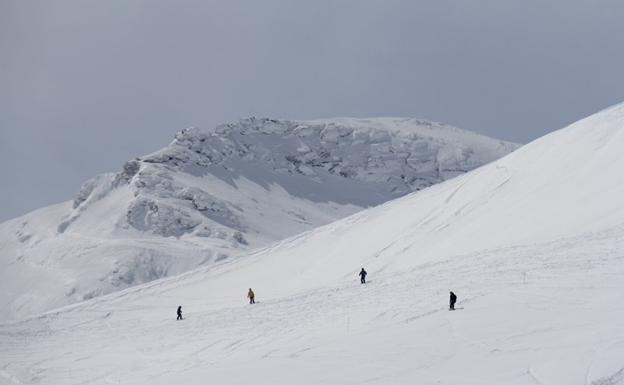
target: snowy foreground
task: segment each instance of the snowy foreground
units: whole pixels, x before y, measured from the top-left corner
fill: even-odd
[[[255,253],[53,311],[27,320],[0,325],[0,383],[12,384],[394,384],[578,384],[611,385],[624,383],[624,171],[624,104],[620,104],[546,136],[493,163],[456,178],[276,244]],[[459,295],[458,311],[447,311],[449,289]],[[360,286],[356,274],[362,266],[368,270],[370,283]],[[249,286],[255,290],[257,305],[246,305],[244,297]],[[186,319],[175,322],[175,308],[182,304]]]
[[[222,261],[345,217],[365,208],[374,206],[462,174],[506,155],[519,146],[446,125],[415,119],[390,118],[295,121],[247,118],[235,123],[204,130],[193,128],[180,131],[171,144],[154,153],[128,161],[120,172],[100,175],[86,182],[73,201],[44,208],[0,225],[0,309],[0,321],[16,320],[48,310]]]

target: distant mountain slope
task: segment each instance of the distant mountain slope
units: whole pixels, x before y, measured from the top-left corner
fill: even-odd
[[[100,175],[85,183],[73,201],[42,209],[0,225],[0,281],[4,282],[0,304],[6,311],[2,317],[14,318],[189,270],[197,266],[229,258],[251,249],[313,228],[361,210],[459,175],[511,152],[518,146],[445,125],[420,120],[391,118],[288,121],[249,118],[209,130],[185,129],[178,133],[172,143],[159,151],[127,162],[120,172]]]
[[[47,384],[85,383],[204,384],[207,378],[216,383],[284,385],[297,384],[570,384],[615,385],[624,382],[624,305],[621,300],[624,283],[624,104],[620,104],[541,138],[496,161],[471,172],[272,245],[248,255],[57,310],[24,321],[0,325],[0,354],[5,360],[0,375],[12,383]],[[459,295],[458,311],[448,312],[449,289]],[[369,271],[369,283],[360,286],[356,274],[362,266]],[[255,289],[257,304],[246,305],[245,296],[248,287]],[[175,308],[182,304],[186,321],[175,322]]]

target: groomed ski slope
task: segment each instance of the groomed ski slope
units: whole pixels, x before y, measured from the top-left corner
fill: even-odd
[[[67,307],[28,320],[0,325],[0,380],[8,384],[208,384],[579,384],[612,385],[624,383],[624,118],[624,104],[619,104],[544,137],[491,164],[454,179],[271,246],[242,259],[219,264]],[[459,296],[456,312],[446,311],[449,289]],[[370,281],[365,287],[358,284],[357,271],[365,266]],[[250,286],[256,293],[257,305],[245,305],[245,293]],[[186,320],[175,322],[176,305],[182,305]]]

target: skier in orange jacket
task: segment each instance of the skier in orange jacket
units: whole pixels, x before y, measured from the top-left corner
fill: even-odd
[[[249,298],[250,304],[254,304],[255,302],[255,295],[251,288],[250,287],[248,293],[247,297]]]

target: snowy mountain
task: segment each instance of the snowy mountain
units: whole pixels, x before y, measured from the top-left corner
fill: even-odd
[[[185,129],[178,133],[170,145],[154,153],[127,162],[120,172],[100,175],[85,183],[73,201],[45,208],[0,225],[0,280],[3,284],[0,305],[5,310],[0,319],[14,319],[164,277],[181,273],[201,265],[209,265],[333,221],[356,212],[456,176],[496,159],[517,148],[515,144],[503,142],[445,125],[412,119],[383,118],[375,119],[340,119],[309,121],[284,121],[250,118],[209,130]]]
[[[9,384],[169,384],[173,383],[282,384],[622,384],[624,380],[624,305],[621,300],[624,285],[624,104],[619,104],[537,140],[499,160],[458,177],[259,250],[245,258],[231,259],[20,321],[0,326],[1,377]],[[449,289],[459,295],[458,311],[447,311]],[[360,286],[356,274],[363,266],[369,271],[369,283]],[[255,289],[257,305],[245,304],[247,288]],[[175,322],[175,308],[182,304],[187,320]]]

